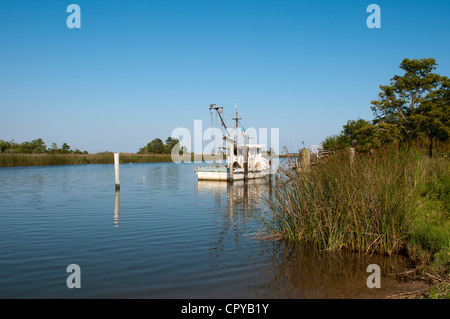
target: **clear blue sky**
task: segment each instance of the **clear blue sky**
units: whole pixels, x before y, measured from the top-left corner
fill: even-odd
[[[245,126],[250,127],[280,127],[280,142],[292,151],[295,139],[297,149],[304,140],[306,145],[319,144],[327,136],[338,133],[347,120],[360,118],[371,119],[370,101],[377,98],[380,84],[388,84],[391,77],[400,73],[399,65],[403,58],[436,58],[438,65],[437,73],[450,76],[450,1],[386,1],[376,0],[284,1],[216,0],[200,1],[150,0],[118,1],[70,0],[36,1],[2,0],[0,6],[0,139],[20,142],[42,137],[47,144],[66,142],[73,148],[95,152],[106,150],[125,152],[134,152],[156,137],[164,139],[177,127],[192,129],[195,118],[210,124],[208,106],[214,102],[232,114],[236,101]],[[81,29],[68,29],[66,7],[73,2],[81,7]],[[381,29],[368,29],[366,7],[373,2],[381,7]]]

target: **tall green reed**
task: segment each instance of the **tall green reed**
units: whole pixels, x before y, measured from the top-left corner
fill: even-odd
[[[403,250],[412,226],[418,199],[418,190],[426,175],[426,151],[416,147],[406,147],[390,146],[377,151],[375,155],[357,154],[351,165],[349,151],[342,151],[332,155],[307,169],[297,170],[284,169],[273,186],[271,197],[266,197],[267,211],[259,216],[263,231],[268,237],[311,242],[321,249],[335,251],[343,248],[361,252],[391,254]]]

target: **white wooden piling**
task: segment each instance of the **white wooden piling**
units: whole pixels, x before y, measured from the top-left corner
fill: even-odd
[[[115,178],[115,188],[116,190],[120,190],[120,182],[119,165],[119,153],[114,153],[114,160]]]

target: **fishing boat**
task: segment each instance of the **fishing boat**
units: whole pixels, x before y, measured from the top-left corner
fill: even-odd
[[[242,127],[243,145],[239,145],[238,140],[239,119],[236,107],[235,112],[235,117],[232,119],[236,121],[236,138],[232,137],[223,119],[223,108],[211,103],[210,107],[211,117],[214,110],[219,117],[226,133],[222,138],[229,144],[224,149],[226,157],[226,163],[223,167],[220,161],[216,160],[214,165],[206,167],[196,167],[195,170],[198,180],[225,181],[230,181],[252,179],[261,178],[271,173],[271,163],[265,159],[262,153],[265,146],[264,144],[254,144],[249,142],[249,138]]]

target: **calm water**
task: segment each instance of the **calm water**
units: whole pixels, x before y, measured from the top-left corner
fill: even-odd
[[[0,168],[0,298],[7,298],[198,298],[353,298],[369,296],[381,292],[368,289],[366,267],[373,262],[382,266],[382,288],[395,284],[391,274],[394,268],[403,267],[403,261],[397,258],[367,257],[346,253],[331,253],[317,252],[307,247],[295,247],[281,243],[255,239],[253,235],[258,225],[251,216],[254,211],[263,207],[261,195],[267,193],[267,186],[259,182],[240,183],[198,182],[193,169],[199,164],[149,163],[146,164],[121,164],[121,192],[116,194],[114,190],[114,165],[85,165]],[[66,269],[69,264],[78,264],[81,269],[81,289],[69,289],[66,285],[67,274]]]

